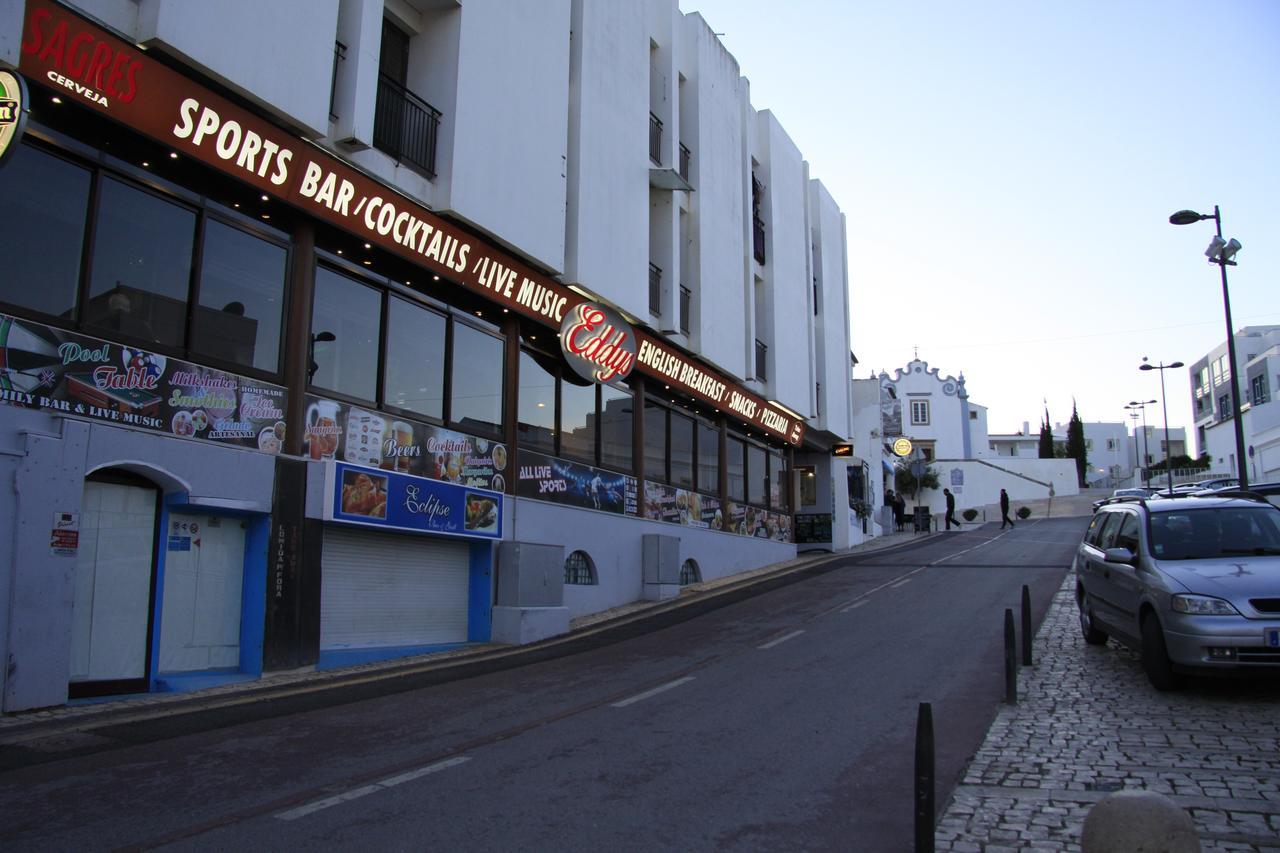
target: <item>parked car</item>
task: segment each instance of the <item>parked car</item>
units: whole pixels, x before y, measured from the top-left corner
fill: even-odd
[[[1199,481],[1194,484],[1201,490],[1238,486],[1239,482],[1238,478],[1232,477],[1224,477]]]
[[[1280,509],[1260,498],[1240,493],[1236,496],[1181,497],[1152,501],[1117,501],[1098,508],[1073,560],[1080,625],[1086,644],[1102,645],[1111,637],[1141,652],[1144,669],[1152,685],[1161,690],[1176,688],[1184,672],[1280,673]]]
[[[1138,487],[1132,488],[1123,488],[1115,489],[1110,497],[1101,499],[1094,501],[1092,505],[1095,512],[1102,506],[1111,501],[1117,498],[1127,497],[1134,498],[1149,498],[1155,490]]]
[[[1261,495],[1274,505],[1280,508],[1280,482],[1274,483],[1249,484],[1247,493]],[[1210,490],[1203,494],[1222,495],[1238,494],[1239,490],[1236,485],[1231,485]]]

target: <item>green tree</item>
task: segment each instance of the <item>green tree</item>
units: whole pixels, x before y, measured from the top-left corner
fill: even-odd
[[[927,467],[918,482],[911,470],[909,464],[899,464],[895,469],[894,483],[895,491],[901,494],[907,495],[914,499],[920,489],[937,489],[940,484],[936,471],[931,467]]]
[[[1045,407],[1044,418],[1040,427],[1038,453],[1039,458],[1055,458],[1054,444],[1047,406]]]
[[[1076,405],[1073,399],[1073,409],[1067,432],[1066,451],[1067,456],[1075,460],[1078,478],[1078,484],[1082,487],[1086,486],[1086,474],[1088,465],[1083,423],[1078,414]]]

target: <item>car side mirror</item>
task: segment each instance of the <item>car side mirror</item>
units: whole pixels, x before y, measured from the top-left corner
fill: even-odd
[[[1122,547],[1107,548],[1104,552],[1104,560],[1107,562],[1129,564],[1135,564],[1136,555],[1130,549]]]

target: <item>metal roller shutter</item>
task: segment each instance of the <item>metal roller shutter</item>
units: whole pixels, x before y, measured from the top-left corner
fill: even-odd
[[[322,562],[321,643],[322,650],[461,643],[467,641],[469,550],[468,544],[331,528],[325,530]]]

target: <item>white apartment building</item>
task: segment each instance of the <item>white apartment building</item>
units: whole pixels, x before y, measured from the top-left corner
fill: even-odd
[[[1232,393],[1239,400],[1246,458],[1246,471],[1251,482],[1273,480],[1280,472],[1280,459],[1277,455],[1275,390],[1280,387],[1280,325],[1242,327],[1234,336],[1237,365],[1241,373],[1233,384],[1226,341],[1192,364],[1189,372],[1198,452],[1210,456],[1212,471],[1232,476],[1238,472],[1238,457],[1233,418]]]
[[[6,234],[6,275],[0,283],[0,696],[5,711],[61,704],[71,697],[176,690],[296,667],[335,667],[482,642],[521,643],[567,631],[570,619],[787,559],[802,545],[840,548],[866,534],[854,506],[875,493],[867,467],[831,451],[853,435],[845,217],[773,114],[755,108],[742,70],[700,16],[683,14],[674,0],[606,4],[589,0],[280,0],[248,2],[0,0],[0,64],[26,81],[26,134],[0,155],[0,231]]]

